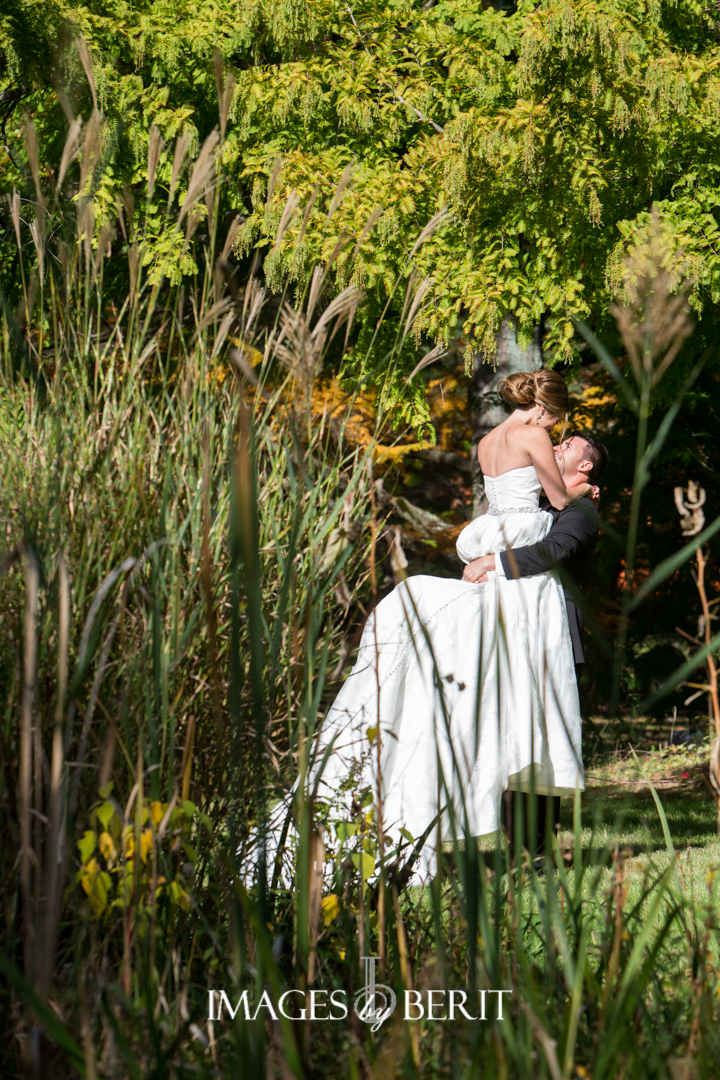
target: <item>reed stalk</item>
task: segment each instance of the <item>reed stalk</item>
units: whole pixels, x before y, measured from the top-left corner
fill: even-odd
[[[325,806],[311,783],[323,722],[343,668],[347,608],[334,599],[340,579],[366,610],[379,598],[381,514],[368,466],[372,453],[349,446],[343,424],[311,412],[313,385],[361,307],[354,293],[330,311],[332,255],[292,294],[271,297],[262,288],[262,260],[234,260],[224,221],[222,143],[232,89],[219,70],[220,130],[191,162],[186,139],[166,148],[149,135],[155,201],[167,202],[166,229],[197,267],[179,280],[142,261],[149,200],[127,196],[113,224],[122,253],[109,256],[90,203],[70,198],[70,185],[101,178],[102,116],[68,133],[64,177],[47,203],[43,253],[11,201],[25,323],[2,306],[0,435],[7,474],[0,495],[0,519],[11,553],[1,564],[0,669],[7,701],[2,721],[4,875],[3,1005],[14,1073],[49,1075],[55,1053],[87,1077],[225,1075],[296,1077],[403,1069],[411,1076],[658,1076],[685,1046],[709,1060],[717,1042],[716,953],[704,921],[716,918],[717,881],[699,903],[697,932],[671,873],[648,870],[639,904],[616,903],[600,885],[610,853],[594,837],[584,841],[579,799],[575,807],[572,874],[554,838],[544,871],[514,864],[502,841],[488,854],[468,832],[465,807],[451,808],[452,850],[430,888],[388,876],[392,854],[380,785],[353,821],[342,804]],[[486,994],[487,1022],[449,1027],[422,1020],[397,1039],[390,1024],[373,1035],[355,1018],[337,1025],[208,1016],[208,987],[278,999],[287,988],[356,990],[362,955],[381,955],[384,978],[399,994],[439,982]],[[390,368],[422,300],[412,282],[388,354],[374,326],[357,385]],[[297,783],[276,860],[266,867],[270,815]],[[659,440],[641,433],[636,463],[639,491]],[[491,990],[514,990],[507,1023],[490,1017]],[[689,956],[704,979],[689,993],[679,974]],[[367,881],[363,844],[375,850],[375,871]],[[34,1058],[27,1049],[31,1029],[44,1032]],[[638,502],[628,548],[629,569],[637,538]],[[178,206],[181,172],[187,165],[188,190]],[[654,979],[659,964],[675,986]],[[124,276],[123,295],[109,284]]]

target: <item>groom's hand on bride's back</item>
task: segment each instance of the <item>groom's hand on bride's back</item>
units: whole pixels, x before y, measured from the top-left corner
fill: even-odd
[[[487,581],[487,572],[496,570],[495,554],[490,554],[478,558],[466,564],[463,574],[463,580],[470,583],[481,583]]]

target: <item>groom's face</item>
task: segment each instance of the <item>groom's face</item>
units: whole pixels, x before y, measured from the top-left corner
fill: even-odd
[[[565,440],[554,448],[555,454],[561,474],[566,478],[575,474],[580,471],[580,467],[587,459],[584,452],[585,445],[582,439],[574,436]]]

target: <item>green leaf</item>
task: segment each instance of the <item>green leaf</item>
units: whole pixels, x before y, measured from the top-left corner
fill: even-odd
[[[100,822],[104,830],[107,830],[110,821],[115,811],[113,804],[106,800],[96,811],[98,819]]]
[[[87,830],[84,834],[81,840],[78,841],[78,848],[80,853],[80,857],[83,864],[87,863],[92,856],[95,850],[97,838],[96,833],[91,830]]]
[[[356,853],[352,854],[351,859],[356,868],[361,871],[363,881],[366,881],[373,872],[375,868],[375,859],[370,854],[364,853]]]

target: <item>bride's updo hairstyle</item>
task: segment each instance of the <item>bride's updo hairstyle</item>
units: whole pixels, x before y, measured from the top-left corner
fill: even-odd
[[[514,408],[528,409],[538,404],[544,406],[549,413],[558,418],[567,418],[570,405],[567,387],[561,376],[552,370],[541,369],[535,372],[515,373],[502,380],[497,387],[500,397]]]

